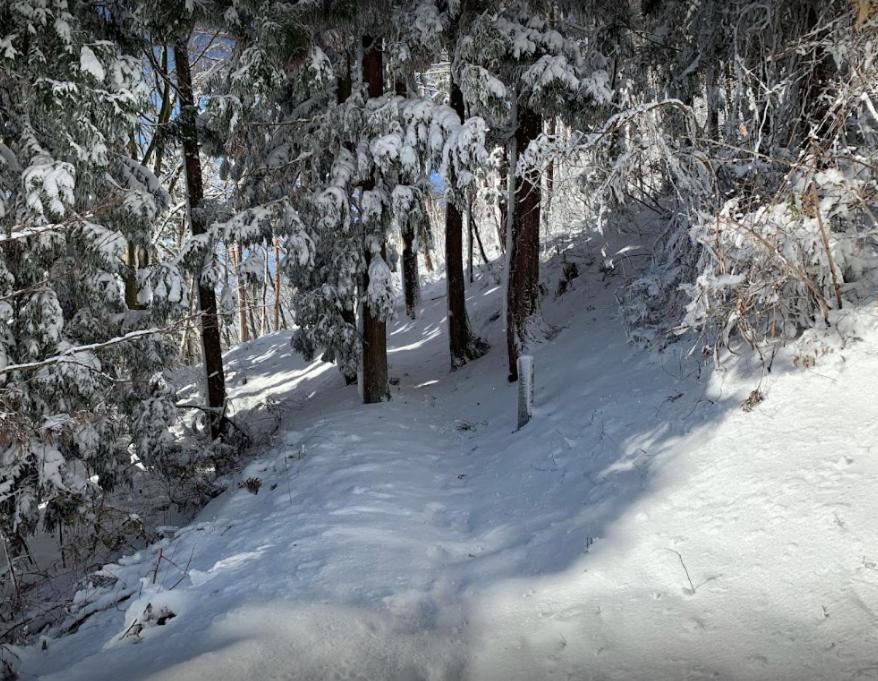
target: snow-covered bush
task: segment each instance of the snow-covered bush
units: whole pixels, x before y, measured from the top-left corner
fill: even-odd
[[[832,310],[853,302],[874,286],[874,213],[876,185],[876,144],[874,31],[876,18],[867,14],[859,20],[848,4],[830,3],[820,9],[781,5],[742,11],[707,2],[700,9],[678,17],[677,43],[691,46],[693,63],[677,65],[686,78],[663,63],[641,74],[620,67],[619,80],[629,82],[619,101],[627,106],[596,133],[575,136],[561,152],[591,164],[582,176],[582,188],[600,229],[611,216],[615,221],[633,205],[650,210],[663,224],[648,243],[649,264],[628,273],[622,307],[633,339],[663,344],[682,334],[693,337],[697,348],[716,352],[741,340],[757,348],[776,339],[788,339],[817,324],[826,324]],[[663,25],[676,10],[669,6],[642,15],[643,26]],[[768,65],[764,60],[768,38],[779,56]]]

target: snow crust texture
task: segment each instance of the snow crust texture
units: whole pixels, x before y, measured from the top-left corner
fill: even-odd
[[[876,310],[851,311],[852,319],[777,356],[771,373],[762,375],[743,360],[711,373],[685,357],[685,346],[653,354],[626,344],[610,281],[603,281],[586,253],[573,253],[585,275],[560,299],[544,301],[544,315],[558,335],[533,350],[536,379],[533,419],[517,431],[515,386],[505,385],[501,351],[449,374],[440,283],[425,292],[417,322],[400,316],[388,335],[392,377],[399,378],[391,402],[363,407],[333,367],[295,357],[282,333],[234,349],[227,357],[234,405],[242,413],[271,397],[285,409],[275,446],[239,474],[241,483],[211,503],[193,524],[103,570],[104,579],[76,599],[83,609],[128,598],[86,620],[74,634],[22,652],[24,677],[54,681],[337,680],[393,681],[591,679],[629,681],[675,679],[878,679],[878,456],[878,402],[869,399],[878,376]],[[491,277],[482,276],[467,293],[477,332],[502,348],[501,296]],[[836,347],[809,369],[796,359],[821,344]],[[757,387],[764,400],[748,412],[740,407]]]

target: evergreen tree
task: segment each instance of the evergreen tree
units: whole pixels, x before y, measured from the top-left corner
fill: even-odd
[[[271,206],[288,203],[303,227],[292,236],[285,269],[296,291],[292,301],[298,327],[293,343],[308,358],[321,351],[324,359],[338,363],[347,377],[359,369],[364,401],[377,401],[387,396],[385,322],[393,310],[392,270],[398,258],[390,234],[411,232],[423,219],[424,192],[434,167],[450,175],[461,190],[475,180],[474,170],[485,162],[483,122],[478,118],[463,123],[451,108],[414,95],[410,87],[404,96],[384,91],[384,69],[390,68],[393,79],[410,80],[417,55],[435,47],[442,25],[435,4],[417,2],[394,9],[400,25],[415,27],[411,33],[386,37],[386,21],[378,6],[353,11],[343,2],[331,12],[315,17],[309,6],[276,11],[273,2],[262,5],[249,24],[254,34],[266,37],[243,46],[225,72],[224,91],[212,106],[217,129],[235,126],[225,139],[241,140],[250,134],[240,122],[261,115],[263,138],[255,145],[236,145],[249,151],[245,157],[229,153],[231,177],[237,177],[239,215],[229,223],[235,230],[252,224]],[[255,85],[265,90],[258,109],[242,90]],[[358,328],[352,325],[351,311],[358,310]],[[351,82],[351,94],[340,90]]]
[[[584,105],[600,104],[609,100],[608,77],[603,57],[595,52],[583,52],[579,42],[565,35],[565,21],[558,20],[554,29],[550,23],[556,3],[520,0],[475,7],[461,14],[461,34],[457,42],[454,67],[466,100],[475,111],[484,114],[496,129],[505,130],[508,159],[507,230],[507,282],[506,309],[508,376],[510,381],[517,381],[517,358],[529,341],[539,336],[539,281],[541,185],[540,177],[543,167],[540,143],[544,115],[564,114]]]
[[[183,148],[189,223],[193,242],[209,236],[204,209],[204,193],[198,136],[196,107],[189,61],[188,36],[176,38],[173,51],[180,105],[180,125],[181,143]],[[213,439],[221,437],[228,428],[225,412],[226,392],[215,287],[216,282],[199,267],[194,274],[197,282],[198,302],[201,315],[201,338],[210,434]],[[213,243],[208,241],[207,245],[213,252]]]
[[[114,37],[113,17],[91,5],[55,0],[4,4],[0,11],[0,285],[0,531],[18,552],[25,550],[24,537],[35,529],[41,517],[49,527],[85,516],[88,502],[132,475],[132,452],[145,466],[160,467],[171,464],[178,449],[168,430],[175,418],[174,397],[159,372],[175,354],[158,328],[180,313],[186,298],[176,271],[150,265],[141,272],[143,285],[133,310],[124,299],[127,244],[149,249],[153,225],[169,201],[153,173],[130,157],[129,146],[146,94],[138,59],[122,52]]]

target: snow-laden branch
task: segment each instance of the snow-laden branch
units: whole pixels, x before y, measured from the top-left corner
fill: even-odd
[[[23,371],[42,367],[66,361],[73,355],[84,352],[88,352],[149,336],[167,332],[186,318],[164,327],[155,327],[135,331],[101,342],[75,346],[70,347],[51,357],[36,361],[18,364],[9,365],[0,369],[0,376],[16,371]]]
[[[592,133],[573,131],[568,141],[561,146],[556,139],[546,133],[542,133],[525,149],[519,150],[520,157],[516,169],[516,175],[529,177],[532,182],[536,182],[551,162],[559,161],[566,162],[597,147],[605,139],[637,118],[657,109],[669,107],[678,109],[691,121],[694,117],[692,108],[675,97],[648,102],[617,113],[608,119],[601,129]],[[694,137],[695,132],[693,128],[689,133]]]

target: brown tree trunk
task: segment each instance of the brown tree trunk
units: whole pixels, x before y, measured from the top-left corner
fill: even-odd
[[[412,319],[416,319],[416,308],[420,297],[417,252],[414,246],[414,236],[413,231],[410,227],[402,233],[403,243],[402,264],[403,274],[403,282],[405,302],[407,316]]]
[[[239,333],[239,339],[241,343],[250,341],[250,334],[247,319],[247,296],[246,287],[242,280],[240,267],[241,267],[243,256],[243,250],[241,244],[239,243],[229,249],[237,285],[238,301]]]
[[[274,294],[275,298],[274,305],[274,326],[275,332],[279,330],[286,327],[282,317],[281,304],[281,263],[280,246],[276,237],[274,243],[275,266],[274,289]]]
[[[206,233],[205,217],[203,211],[203,185],[196,124],[196,111],[186,42],[181,41],[174,45],[174,58],[176,66],[179,96],[181,108],[180,125],[184,158],[190,228],[193,237]],[[201,337],[207,389],[208,412],[211,437],[215,439],[225,434],[225,385],[216,297],[213,286],[202,282],[198,272],[196,272],[199,304],[201,315]]]
[[[268,263],[269,259],[269,247],[267,241],[263,241],[264,260],[263,261],[263,276],[261,297],[262,299],[261,322],[262,336],[272,332],[267,295],[271,280]]]
[[[545,222],[547,231],[552,211],[552,204],[555,181],[555,163],[553,159],[549,161],[546,170],[546,200],[544,212],[540,219]],[[554,138],[556,134],[556,117],[552,116],[546,121],[546,131],[550,138]]]
[[[259,326],[256,321],[255,310],[256,303],[258,299],[258,292],[256,287],[256,283],[252,284],[250,293],[248,297],[247,313],[249,318],[250,324],[251,337],[255,339],[259,337]]]
[[[407,316],[412,319],[416,319],[416,307],[419,301],[419,281],[417,252],[414,246],[415,240],[414,226],[410,225],[400,230],[403,243],[402,260],[402,281],[406,312]],[[407,97],[407,86],[403,80],[397,79],[394,86],[395,94],[403,97]]]
[[[142,310],[145,306],[138,304],[138,285],[137,278],[139,266],[138,259],[138,246],[134,241],[128,240],[125,257],[124,286],[126,306],[129,310]],[[138,156],[138,146],[133,136],[132,136],[129,142],[129,153],[132,159],[137,160]]]
[[[507,201],[508,199],[506,189],[508,181],[508,161],[507,154],[503,154],[499,170],[499,182],[501,190],[499,196],[499,205],[500,219],[497,225],[497,237],[501,252],[505,254],[506,250],[506,244],[507,208]]]
[[[477,222],[473,222],[470,234],[475,236],[475,240],[479,247],[480,254],[483,261],[485,265],[489,265],[489,260],[486,254],[486,252],[480,236],[480,233]]]
[[[137,300],[137,272],[138,268],[137,259],[137,245],[132,241],[128,241],[127,245],[125,261],[126,261],[125,276],[125,295],[126,305],[129,310],[133,310],[142,309]]]
[[[361,304],[362,316],[361,390],[364,403],[375,403],[389,399],[386,341],[386,321],[375,314],[368,303],[364,301]],[[383,57],[379,38],[374,40],[365,35],[363,39],[364,50],[362,65],[363,80],[367,85],[368,94],[370,98],[382,97],[384,88],[383,75]],[[363,278],[363,292],[368,289],[368,267],[371,256],[367,249],[365,255],[367,270]],[[370,190],[374,188],[374,179],[363,183],[363,190]],[[386,250],[383,244],[381,250],[381,257],[386,258]]]
[[[521,348],[525,345],[528,319],[538,311],[539,293],[539,264],[540,186],[523,177],[517,182],[512,227],[507,288],[507,340],[509,381],[518,380],[517,361]],[[516,133],[516,145],[519,150],[525,150],[529,143],[540,134],[542,127],[541,116],[532,110],[520,108]]]
[[[471,284],[474,282],[474,240],[473,209],[473,199],[469,196],[467,206],[467,234],[468,232],[467,251],[468,277]]]
[[[451,365],[452,369],[462,366],[468,361],[484,355],[488,348],[487,343],[471,332],[466,310],[464,269],[463,262],[463,222],[461,213],[451,200],[446,202],[445,241],[448,325]],[[450,104],[462,121],[464,114],[464,104],[462,91],[452,77],[450,97]]]

